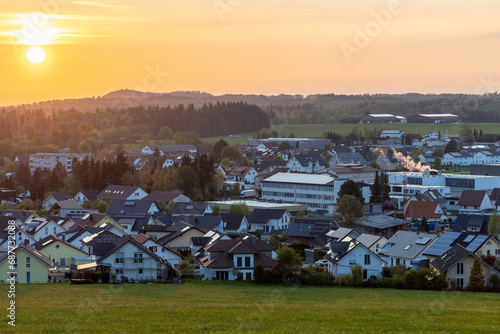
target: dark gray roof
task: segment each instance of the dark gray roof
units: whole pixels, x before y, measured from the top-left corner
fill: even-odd
[[[230,214],[226,213],[222,214],[218,213],[210,213],[212,214],[207,214],[204,216],[222,216],[222,219],[227,223],[224,229],[225,230],[233,231],[237,231],[241,226],[246,215],[242,214]]]
[[[126,235],[116,243],[114,248],[113,248],[100,258],[99,258],[97,262],[100,263],[107,257],[112,254],[116,251],[120,249],[121,247],[127,243],[131,243],[158,262],[163,263],[167,262],[166,261],[142,245],[129,235]]]
[[[171,211],[172,215],[202,215],[205,211],[209,205],[208,203],[196,202],[188,203],[176,202],[173,207]]]
[[[372,247],[373,245],[379,241],[382,237],[383,236],[369,234],[367,233],[363,233],[357,237],[356,240],[364,245],[368,248]]]
[[[74,199],[74,198],[71,194],[66,192],[67,193],[54,193],[48,196],[48,197],[52,196],[56,201],[62,201],[67,200]]]
[[[177,224],[181,222],[184,222],[196,227],[202,231],[207,232],[219,226],[224,217],[220,216],[206,215],[208,216],[180,216],[176,217],[174,224]]]
[[[472,253],[461,245],[455,245],[443,255],[437,258],[429,264],[430,266],[442,273],[447,270],[457,262],[461,260]]]
[[[422,233],[407,231],[400,230],[388,240],[388,243],[392,244],[391,248],[384,255],[402,258],[413,259],[419,255],[425,248],[429,246],[431,241],[435,239],[437,236],[432,234]]]
[[[33,211],[17,210],[10,209],[3,211],[1,216],[5,217],[9,217],[11,219],[18,219],[24,222],[32,215],[35,214],[38,218],[38,215]]]
[[[490,215],[477,215],[459,214],[456,219],[456,221],[453,227],[453,232],[466,232],[469,227],[475,227],[479,229],[479,230],[473,233],[482,234],[488,234],[488,226]]]
[[[181,192],[175,192],[159,191],[155,191],[143,198],[143,200],[150,200],[157,201],[155,202],[161,201],[166,204],[167,204],[172,200],[179,196],[184,194]]]
[[[92,201],[96,200],[98,195],[100,192],[100,191],[96,189],[93,189],[89,190],[81,190],[81,192],[88,200]]]
[[[338,227],[338,224],[332,219],[325,219],[307,218],[297,217],[290,223],[287,229],[284,234],[286,236],[306,237],[311,238],[315,238],[319,236],[322,232],[330,230],[334,227]]]
[[[141,188],[138,187],[130,186],[112,185],[108,185],[104,190],[99,193],[97,197],[99,198],[103,198],[107,197],[115,199],[126,199],[132,195],[139,189]]]
[[[252,224],[265,224],[271,219],[279,219],[284,215],[286,214],[287,210],[283,209],[254,209],[251,213],[248,218],[249,223]]]
[[[131,200],[113,199],[109,205],[106,211],[106,215],[111,215],[134,214],[144,214],[142,215],[148,214],[148,210],[150,209],[152,205],[156,205],[153,200]]]

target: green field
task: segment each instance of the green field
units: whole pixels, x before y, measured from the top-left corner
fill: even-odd
[[[277,131],[279,137],[288,137],[291,133],[296,137],[322,138],[323,133],[330,131],[343,134],[348,133],[355,128],[360,129],[377,127],[378,129],[403,130],[409,133],[416,133],[423,136],[428,132],[440,130],[443,136],[447,129],[449,134],[458,134],[462,125],[460,124],[434,124],[412,123],[404,124],[327,124],[273,125],[270,130]],[[248,139],[253,139],[256,133],[236,133],[233,135],[240,135],[247,138],[231,138],[228,136],[220,136],[203,138],[202,140],[206,142],[214,142],[222,138],[231,145],[242,143],[246,143]],[[500,133],[500,124],[494,123],[470,123],[472,129],[476,128],[478,132],[482,129],[484,133]]]
[[[500,333],[500,294],[460,292],[440,292],[332,287],[280,286],[263,286],[242,282],[193,282],[180,285],[154,285],[138,284],[77,286],[68,284],[45,284],[17,285],[16,298],[16,328],[7,325],[7,284],[0,285],[0,291],[4,305],[0,333],[239,333],[346,333],[397,332]]]

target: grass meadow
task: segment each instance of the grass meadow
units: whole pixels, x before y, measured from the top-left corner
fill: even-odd
[[[335,287],[282,286],[260,285],[243,282],[193,282],[180,285],[153,285],[143,284],[97,285],[43,284],[16,285],[16,328],[7,325],[7,284],[0,285],[0,291],[4,305],[0,333],[359,333],[422,332],[445,333],[500,333],[500,294],[461,292],[441,292]]]
[[[355,127],[359,130],[366,128],[370,129],[376,127],[379,129],[398,130],[403,130],[409,133],[416,133],[423,136],[428,132],[440,130],[443,136],[448,129],[448,134],[458,134],[462,124],[439,124],[407,123],[405,124],[306,124],[272,125],[271,130],[277,131],[279,137],[288,137],[291,133],[296,137],[323,138],[323,134],[329,131],[343,134],[351,132]],[[243,138],[231,138],[229,136],[222,136],[202,138],[203,142],[214,142],[222,138],[231,145],[243,143],[246,143],[248,139],[253,139],[256,133],[236,133],[233,135],[241,135]],[[494,123],[469,123],[472,129],[476,128],[478,132],[482,129],[484,133],[500,133],[499,128],[500,124]]]

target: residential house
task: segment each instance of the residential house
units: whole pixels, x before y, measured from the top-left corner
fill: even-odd
[[[452,228],[454,232],[467,232],[477,234],[484,234],[488,235],[488,227],[490,215],[478,214],[459,214],[456,219],[455,223],[453,224]]]
[[[470,153],[464,150],[465,151],[457,152],[449,152],[444,154],[442,160],[442,165],[451,166],[468,166],[474,163],[474,156]]]
[[[33,247],[41,253],[54,261],[54,264],[59,268],[69,268],[71,264],[79,265],[92,262],[90,256],[90,254],[67,242],[61,240],[55,235],[50,235],[33,244]]]
[[[142,231],[140,232],[150,237],[154,240],[158,240],[172,233],[172,231],[168,230],[169,226],[165,225],[145,225]]]
[[[248,220],[244,214],[236,214],[222,213],[224,214],[216,213],[206,214],[206,216],[214,215],[222,217],[224,226],[223,231],[228,234],[235,234],[240,235],[240,234],[248,232],[249,226]]]
[[[182,228],[162,238],[158,239],[158,242],[166,246],[171,249],[175,250],[182,249],[190,249],[191,245],[191,238],[196,237],[203,237],[206,232],[201,230],[198,228],[188,224],[184,224]]]
[[[45,219],[42,221],[35,227],[30,230],[27,230],[28,234],[29,232],[33,238],[34,239],[38,241],[48,236],[66,231],[66,228],[63,227],[50,217],[50,218]]]
[[[163,259],[142,245],[130,236],[125,236],[118,241],[113,249],[98,259],[97,264],[109,266],[111,273],[115,273],[117,277],[127,277],[128,280],[140,281],[141,280],[158,280],[166,277],[166,269],[171,266]]]
[[[258,174],[254,168],[249,166],[236,166],[226,177],[228,180],[239,183],[241,189],[250,189],[254,187],[255,178]]]
[[[390,266],[399,265],[403,265],[409,268],[413,267],[412,261],[421,255],[424,250],[437,236],[433,234],[412,232],[400,230],[390,238],[380,251],[383,254],[386,261]]]
[[[13,231],[14,231],[15,240],[15,244],[19,244],[23,242],[24,241],[26,241],[26,244],[32,244],[36,242],[34,238],[29,234],[25,231],[19,228],[20,227],[15,227]],[[0,230],[0,248],[6,248],[6,250],[10,244],[12,247],[12,234],[9,234],[9,230]]]
[[[487,192],[483,190],[463,190],[458,202],[459,208],[459,213],[478,213],[493,209],[490,198]]]
[[[451,287],[464,288],[468,287],[471,270],[476,259],[480,261],[481,267],[481,271],[484,277],[486,286],[490,284],[490,279],[492,274],[500,275],[500,272],[496,270],[487,263],[466,248],[459,244],[454,246],[442,256],[437,258],[428,265],[443,275]]]
[[[157,255],[159,257],[165,260],[172,265],[176,266],[181,263],[184,259],[184,257],[164,245],[153,239],[144,234],[138,234],[134,239],[146,248]]]
[[[159,211],[157,204],[152,200],[125,200],[113,199],[106,210],[106,214],[111,216],[116,215],[131,214],[135,214],[152,215]]]
[[[260,264],[266,269],[270,269],[278,263],[273,260],[274,248],[268,244],[254,236],[245,234],[236,239],[226,240],[220,240],[207,247],[205,250],[208,255],[202,263],[201,272],[206,279],[221,280],[233,280],[237,279],[246,280],[252,280],[253,278],[255,265]]]
[[[97,213],[99,211],[95,209],[85,209],[74,199],[70,199],[68,200],[58,201],[48,210],[47,215],[49,217],[64,217],[71,218],[75,220],[80,218],[88,214],[93,212]]]
[[[55,204],[60,201],[70,200],[75,198],[69,193],[53,193],[46,197],[42,203],[42,207],[44,210],[48,210]]]
[[[321,234],[326,231],[331,231],[340,227],[335,220],[331,219],[312,218],[296,217],[289,225],[287,229],[284,234],[284,236],[288,237],[290,243],[310,243],[315,239]]]
[[[329,237],[330,241],[337,242],[349,242],[359,237],[359,235],[364,232],[362,232],[362,229],[356,229],[341,227],[339,227],[335,230],[333,230],[327,233],[328,238]]]
[[[159,191],[155,191],[143,198],[143,200],[151,200],[156,202],[157,203],[161,202],[166,205],[170,204],[171,203],[173,204],[177,202],[190,203],[191,199],[183,194],[182,192],[172,191],[174,192]]]
[[[82,190],[76,194],[75,198],[77,202],[81,205],[87,200],[88,201],[95,201],[100,192],[99,190],[93,189],[91,190]]]
[[[320,155],[299,155],[299,154],[291,157],[286,165],[291,171],[295,172],[312,173],[324,169],[326,165],[323,159]]]
[[[250,231],[258,231],[262,233],[267,235],[275,233],[279,234],[278,230],[279,231],[285,230],[288,226],[291,220],[291,214],[285,209],[261,209],[257,208],[252,211],[248,218],[248,221],[250,225]]]
[[[500,163],[500,152],[496,151],[481,151],[476,153],[475,153],[473,157],[473,163],[476,164],[489,164]]]
[[[173,205],[171,212],[171,215],[174,217],[182,215],[187,216],[187,215],[196,216],[202,216],[209,213],[213,213],[212,207],[207,203],[196,202],[186,203],[182,202],[178,202]]]
[[[426,248],[422,254],[430,259],[431,261],[442,256],[455,245],[461,245],[476,255],[480,257],[483,255],[500,256],[500,242],[493,236],[462,232],[446,231],[437,238]]]
[[[46,283],[48,280],[48,270],[52,265],[52,260],[47,257],[25,242],[22,242],[0,258],[0,280],[8,283],[8,279],[16,278],[16,283]],[[14,264],[10,263],[8,258],[9,254],[14,254],[15,256]],[[10,266],[13,265],[13,270]],[[13,274],[14,271],[17,274]]]
[[[213,215],[209,215],[201,216],[177,216],[172,227],[173,229],[174,227],[184,223],[195,227],[205,232],[207,232],[214,229],[221,232],[225,232],[224,228],[227,224],[221,215]]]
[[[23,222],[27,222],[34,218],[39,216],[33,211],[8,209],[0,213],[0,217],[8,217],[11,219],[15,219],[19,220]]]
[[[410,201],[406,208],[405,214],[407,219],[414,221],[422,221],[424,217],[428,222],[441,222],[445,221],[448,217],[438,202],[430,201]]]
[[[102,191],[98,194],[97,198],[101,199],[106,198],[125,200],[140,200],[147,196],[147,193],[139,187],[128,186],[114,185],[109,185]]]
[[[351,275],[351,266],[360,264],[362,272],[362,279],[365,281],[373,277],[381,277],[383,268],[387,264],[383,259],[360,242],[355,241],[353,242],[334,242],[330,249],[324,257],[328,263],[328,271],[338,280],[342,275]]]
[[[89,213],[76,221],[74,227],[81,226],[85,228],[90,227],[96,227],[109,226],[114,226],[123,231],[123,228],[109,216],[107,214],[93,213]]]
[[[371,251],[377,254],[378,254],[382,247],[383,246],[387,243],[388,239],[381,235],[376,235],[365,233],[360,234],[355,240],[359,242],[365,246]]]

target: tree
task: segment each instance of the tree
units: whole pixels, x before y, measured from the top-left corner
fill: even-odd
[[[428,223],[426,218],[424,216],[421,222],[421,230],[424,232],[428,232]]]
[[[196,201],[203,199],[203,195],[201,189],[200,190],[199,178],[195,170],[190,166],[181,166],[177,168],[178,179],[177,180],[177,188],[181,189],[186,196]]]
[[[442,167],[442,163],[441,158],[437,157],[435,157],[433,161],[433,166],[436,170],[440,170]]]
[[[460,149],[458,142],[454,139],[451,139],[447,144],[445,147],[445,153],[456,152],[458,152]]]
[[[292,268],[296,267],[295,268],[299,267],[300,268],[302,264],[302,259],[298,253],[292,248],[285,245],[284,244],[277,252],[277,262],[283,263],[286,266],[291,269]]]
[[[221,155],[222,151],[228,144],[225,140],[221,139],[214,144],[213,153],[214,158],[218,161],[222,160],[221,159]]]
[[[381,203],[382,201],[382,184],[381,186],[379,175],[377,169],[375,176],[374,183],[371,189],[371,193],[370,200],[371,203]]]
[[[279,144],[278,149],[279,151],[283,151],[288,150],[292,147],[291,146],[288,142],[283,142]]]
[[[445,152],[444,148],[440,147],[436,147],[435,150],[434,148],[432,152],[435,154],[442,155],[446,154],[445,153]]]
[[[249,209],[246,203],[242,202],[238,202],[240,203],[232,204],[230,205],[227,211],[227,213],[233,214],[237,213],[238,214],[243,214],[248,217],[250,213]]]
[[[158,158],[159,158],[161,154],[158,147],[156,145],[155,147],[155,151],[154,149],[153,157],[157,159]]]
[[[483,290],[484,288],[484,276],[481,269],[481,262],[477,257],[476,259],[475,257],[473,266],[470,273],[469,280],[469,287],[471,291],[479,292]]]
[[[340,198],[344,195],[351,195],[358,199],[361,205],[362,205],[365,201],[360,188],[355,181],[351,180],[347,180],[342,184],[339,192],[338,193],[338,198]]]
[[[497,209],[495,208],[493,211],[491,216],[489,220],[488,231],[489,235],[495,236],[495,237],[499,234],[500,226],[500,216],[498,213]]]
[[[389,184],[389,179],[387,173],[382,173],[381,177],[382,189],[382,198],[383,202],[389,201],[391,200],[390,195],[391,188]]]
[[[464,125],[463,123],[459,132],[460,137],[467,143],[470,145],[474,142],[474,138],[472,130],[470,124],[464,123]]]
[[[168,126],[164,126],[159,130],[158,137],[159,139],[166,140],[172,140],[173,138],[173,133],[172,129]]]
[[[363,208],[358,198],[354,196],[346,194],[341,197],[338,202],[337,210],[336,211],[339,216],[339,220],[343,221],[345,227],[354,227],[359,220],[363,215]]]
[[[376,161],[374,160],[373,160],[367,165],[370,166],[373,168],[377,169],[378,167],[378,165]]]
[[[221,159],[229,158],[232,161],[241,161],[243,156],[242,155],[241,151],[235,146],[227,146],[223,148],[221,152]]]

